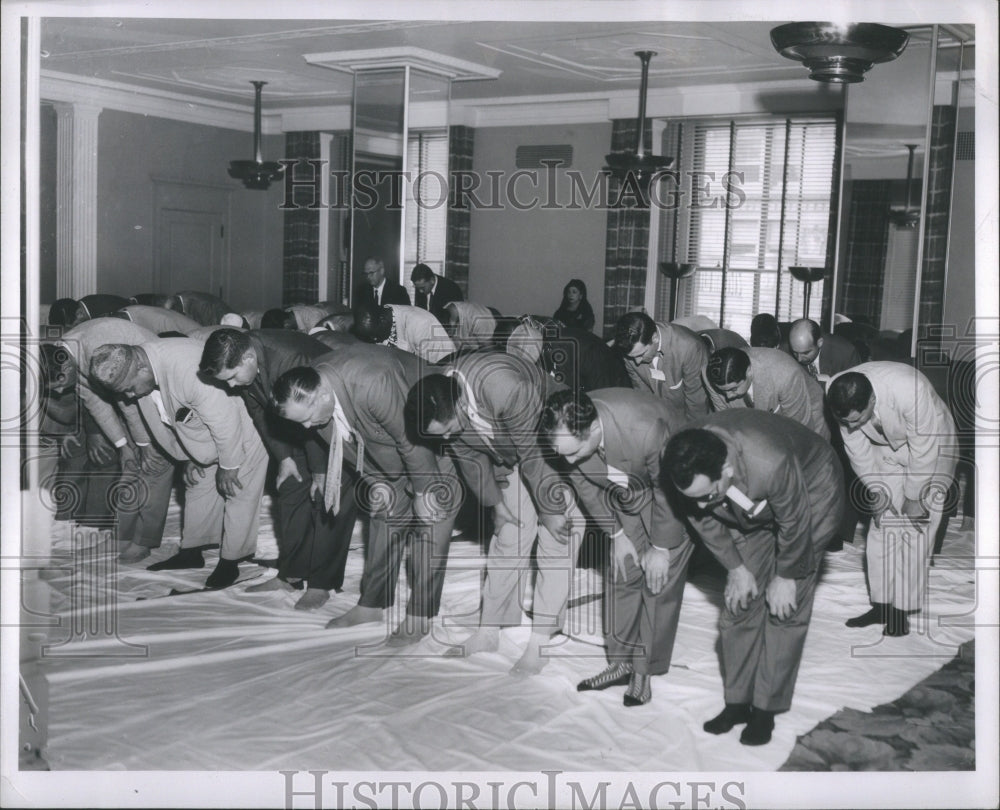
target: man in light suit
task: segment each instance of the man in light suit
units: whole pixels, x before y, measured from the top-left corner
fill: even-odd
[[[108,389],[137,401],[146,424],[156,442],[176,460],[187,462],[181,550],[172,558],[150,566],[150,570],[197,568],[204,566],[201,548],[221,540],[220,560],[205,584],[209,588],[224,588],[234,583],[239,575],[238,562],[255,553],[261,500],[267,469],[267,453],[241,399],[199,379],[198,368],[204,344],[188,338],[156,339],[139,346],[112,344],[100,347],[92,357],[91,374]]]
[[[409,294],[403,286],[393,279],[387,278],[383,260],[376,257],[371,257],[365,260],[363,272],[365,280],[356,290],[354,304],[368,303],[380,306],[390,304],[411,305]]]
[[[410,278],[415,290],[414,305],[419,308],[427,311],[436,317],[441,324],[448,324],[448,314],[445,308],[447,304],[453,301],[463,301],[464,297],[456,282],[436,274],[425,264],[419,263],[412,269]]]
[[[393,304],[379,307],[369,304],[360,304],[354,308],[354,335],[365,341],[396,347],[419,357],[428,363],[436,363],[455,352],[457,347],[434,315],[417,307]]]
[[[475,352],[457,357],[444,374],[430,374],[411,389],[406,402],[406,417],[413,433],[428,440],[445,440],[464,480],[483,506],[494,508],[494,533],[489,545],[479,629],[461,645],[451,648],[450,655],[467,655],[499,649],[500,627],[519,626],[522,619],[522,600],[526,584],[530,579],[531,555],[537,537],[537,573],[533,602],[533,628],[528,647],[511,672],[519,674],[536,674],[547,662],[543,651],[552,636],[563,629],[569,586],[583,530],[583,517],[565,483],[546,462],[536,433],[545,395],[545,378],[537,367],[522,358],[495,352]]]
[[[192,319],[202,326],[219,325],[223,317],[227,314],[234,311],[227,303],[217,296],[208,293],[197,291],[182,291],[169,297],[164,305],[166,309],[178,312]]]
[[[423,365],[417,357],[390,347],[357,343],[285,372],[272,387],[272,402],[280,415],[317,432],[329,448],[327,473],[322,482],[326,507],[340,514],[332,484],[340,470],[336,459],[355,468],[364,481],[358,498],[371,515],[370,535],[358,604],[345,614],[332,620],[326,627],[344,627],[383,620],[385,610],[393,605],[400,567],[408,539],[411,543],[410,564],[411,595],[406,618],[390,636],[387,645],[400,646],[417,642],[430,631],[430,621],[439,610],[449,543],[458,501],[432,450],[410,442],[402,414],[407,391],[420,377]],[[451,504],[434,503],[436,495],[453,496]]]
[[[777,349],[761,348],[738,349],[724,348],[712,353],[704,372],[705,385],[715,410],[751,408],[780,414],[807,426],[825,439],[829,439],[830,433],[825,417],[822,388],[787,354]]]
[[[119,562],[136,563],[149,556],[150,550],[160,546],[171,494],[174,465],[151,441],[135,403],[115,402],[115,397],[101,386],[90,374],[92,357],[98,348],[110,342],[135,346],[156,339],[156,335],[137,325],[117,318],[86,320],[66,333],[59,344],[66,350],[58,367],[53,369],[52,390],[61,391],[76,387],[80,400],[105,439],[117,450],[123,485],[136,494],[135,503],[116,507],[118,540],[121,550]],[[93,463],[97,449],[89,447],[88,452]],[[99,437],[87,436],[88,446]]]
[[[870,595],[873,606],[868,612],[847,622],[853,628],[883,623],[885,636],[903,636],[910,630],[907,614],[924,608],[928,567],[933,541],[943,522],[943,509],[953,482],[958,453],[955,423],[947,406],[921,372],[904,363],[877,361],[859,365],[831,379],[827,396],[832,414],[839,423],[847,456],[862,483],[868,488],[875,516],[869,528],[866,552]]]
[[[788,338],[790,352],[812,377],[824,384],[833,376],[861,364],[861,358],[855,345],[843,337],[831,334],[824,334],[817,323],[807,318],[803,318],[792,322]]]
[[[650,392],[681,407],[687,418],[694,418],[708,413],[708,398],[702,383],[702,374],[708,359],[708,349],[695,333],[681,325],[656,323],[646,314],[633,311],[621,317],[616,325],[614,346],[626,356],[626,366],[634,388]]]
[[[146,329],[156,335],[166,332],[175,332],[185,335],[189,335],[202,328],[201,324],[179,311],[171,310],[160,307],[133,304],[122,308],[114,313],[115,317],[130,321]]]
[[[269,409],[274,383],[284,372],[329,354],[332,349],[319,341],[301,333],[284,329],[244,331],[220,329],[207,338],[200,362],[200,373],[236,390],[242,398],[272,460],[277,466],[275,485],[277,500],[277,538],[279,546],[278,575],[266,582],[248,587],[248,592],[307,587],[294,607],[299,610],[314,610],[327,602],[330,589],[340,590],[357,513],[353,476],[342,477],[341,509],[336,517],[329,515],[322,505],[322,491],[316,499],[315,474],[326,475],[326,456],[309,445],[316,440],[298,425],[276,416]],[[310,467],[309,461],[320,460],[318,470]]]
[[[728,572],[720,624],[722,669],[726,708],[703,726],[711,734],[727,733],[736,725],[747,723],[740,739],[744,745],[761,745],[770,741],[776,713],[789,709],[811,614],[816,582],[825,546],[836,529],[844,494],[841,466],[829,442],[794,420],[761,411],[733,409],[697,420],[668,441],[662,461],[663,486],[675,488],[686,498],[694,529]]]
[[[668,437],[684,423],[684,417],[668,402],[645,392],[611,388],[585,393],[561,390],[548,397],[541,421],[541,434],[570,466],[568,478],[587,514],[612,536],[612,560],[607,570],[604,603],[605,635],[609,665],[604,671],[578,684],[578,691],[599,690],[627,682],[624,706],[640,706],[652,699],[651,676],[665,674],[669,668],[692,545],[660,485],[660,455]]]

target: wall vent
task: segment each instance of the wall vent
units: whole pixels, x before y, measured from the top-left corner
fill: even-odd
[[[975,160],[975,131],[959,131],[957,135],[956,150],[956,160]]]
[[[571,167],[573,155],[573,146],[566,144],[557,145],[528,145],[516,147],[516,168],[521,169],[538,169],[545,168],[546,164],[550,166],[557,162],[557,168],[564,169]]]

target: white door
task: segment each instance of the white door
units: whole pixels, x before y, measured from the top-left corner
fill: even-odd
[[[160,181],[156,185],[156,202],[154,258],[154,285],[157,292],[168,294],[184,290],[196,290],[224,297],[228,293],[229,267],[228,233],[229,229],[229,191],[215,187]]]

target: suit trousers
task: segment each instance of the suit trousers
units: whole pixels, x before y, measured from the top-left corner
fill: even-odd
[[[175,468],[174,460],[166,456],[152,443],[146,449],[146,464],[148,471],[139,473],[123,472],[120,483],[123,488],[116,500],[118,523],[118,540],[131,542],[147,548],[158,548],[161,542],[172,491]]]
[[[104,464],[90,462],[87,453],[87,437],[83,431],[76,434],[79,444],[68,444],[69,454],[57,461],[57,471],[51,482],[51,498],[56,509],[55,520],[73,520],[83,525],[109,526],[114,518],[112,499],[113,493],[120,476],[119,464],[115,448],[101,434],[100,439],[110,453],[110,461]]]
[[[750,703],[757,708],[777,713],[790,708],[795,683],[811,615],[819,566],[809,575],[796,580],[796,606],[790,617],[783,620],[771,615],[765,600],[766,587],[774,576],[776,539],[769,527],[746,533],[742,555],[746,566],[755,577],[759,593],[744,611],[731,612],[725,606],[720,618],[721,652],[725,703]],[[824,530],[815,534],[811,539],[816,560],[822,559],[824,549],[835,531],[839,516],[823,523]]]
[[[355,494],[355,478],[345,470],[341,482],[340,510],[335,516],[326,511],[321,499],[315,500],[310,497],[312,479],[306,470],[304,454],[296,452],[293,457],[303,478],[301,482],[290,475],[277,490],[277,536],[279,551],[278,576],[285,580],[290,578],[304,580],[308,587],[326,590],[340,590],[343,584],[345,567],[358,512]]]
[[[407,615],[429,618],[438,615],[448,554],[458,503],[443,520],[433,523],[419,522],[413,514],[413,494],[407,490],[408,478],[401,477],[393,480],[383,479],[370,480],[360,484],[365,495],[359,505],[370,512],[369,538],[361,584],[359,606],[387,609],[393,605],[403,556],[409,543],[410,552],[407,564],[407,573],[411,589]]]
[[[616,572],[613,557],[608,566],[605,579],[604,618],[608,660],[613,663],[624,662],[631,664],[636,673],[650,675],[661,675],[669,670],[678,624],[688,565],[694,546],[686,537],[683,544],[669,551],[670,567],[666,583],[659,593],[655,594],[646,586],[644,572],[631,557],[627,559],[624,579]]]
[[[486,574],[482,592],[482,610],[480,624],[484,626],[515,626],[521,624],[523,598],[531,576],[531,552],[536,540],[535,560],[537,568],[532,609],[534,631],[554,634],[562,630],[578,553],[584,535],[585,521],[575,502],[566,510],[571,532],[567,543],[559,542],[540,522],[532,499],[515,466],[507,480],[507,486],[501,489],[503,503],[523,525],[505,524],[491,540],[487,558]]]
[[[221,542],[221,559],[234,561],[255,553],[259,523],[259,514],[268,465],[268,456],[259,436],[255,432],[243,438],[244,460],[239,470],[239,476],[242,486],[232,498],[225,498],[217,491],[215,478],[218,465],[214,463],[200,467],[203,474],[194,484],[186,489],[182,528],[181,548],[194,548]]]

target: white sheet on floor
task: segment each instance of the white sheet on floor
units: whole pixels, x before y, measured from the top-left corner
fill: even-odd
[[[905,639],[883,639],[880,626],[849,630],[843,620],[867,608],[861,550],[852,546],[827,557],[791,710],[778,718],[772,744],[754,749],[739,744],[738,733],[710,736],[700,726],[722,707],[722,686],[716,649],[721,582],[702,577],[687,584],[671,671],[653,679],[653,700],[641,708],[622,707],[623,688],[578,694],[575,683],[605,666],[600,637],[600,581],[593,571],[577,570],[567,634],[551,650],[552,660],[541,675],[522,679],[508,674],[529,634],[528,624],[504,632],[499,652],[462,660],[442,657],[444,650],[467,634],[454,618],[475,616],[483,558],[477,545],[458,538],[452,544],[441,612],[432,636],[409,649],[386,649],[379,644],[400,619],[407,592],[403,575],[392,616],[383,624],[326,631],[326,621],[355,604],[362,567],[361,531],[356,533],[344,590],[313,614],[293,610],[297,592],[246,593],[244,584],[223,591],[159,598],[172,589],[200,588],[215,562],[217,552],[208,552],[206,569],[153,573],[138,565],[106,570],[100,540],[74,564],[70,526],[56,524],[55,549],[63,566],[46,573],[55,606],[65,618],[68,642],[50,650],[43,663],[50,682],[49,763],[54,770],[144,770],[521,771],[774,771],[787,759],[797,737],[844,706],[864,710],[896,698],[951,658],[961,643],[973,636],[971,613],[975,605],[972,531],[950,530],[937,566],[931,569],[929,609]],[[177,550],[178,516],[173,506],[163,545],[150,560],[162,559]],[[258,557],[276,556],[273,534],[265,502]],[[246,562],[241,567],[242,580],[274,576],[272,571]],[[117,588],[117,612],[107,612],[108,587]]]

